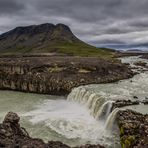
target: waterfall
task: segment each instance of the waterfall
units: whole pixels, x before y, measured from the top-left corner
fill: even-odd
[[[108,117],[105,124],[105,129],[110,130],[113,128],[114,123],[116,119],[116,116],[119,111],[120,110],[122,109],[117,108],[113,110]]]
[[[97,93],[91,92],[93,91],[88,90],[84,87],[77,87],[79,88],[74,88],[70,94],[68,95],[67,100],[77,102],[86,106],[90,111],[91,115],[95,117],[96,119],[100,119],[103,116],[107,117],[111,111],[112,107],[112,105],[114,101],[106,101],[106,99],[102,97]]]
[[[106,119],[109,115],[112,109],[112,104],[113,106],[114,101],[106,101],[101,107],[98,111],[95,118],[99,120],[100,119],[103,117]]]
[[[68,96],[67,99],[68,101],[72,101],[77,102],[81,104],[86,106],[89,110],[91,115],[99,121],[101,121],[105,122],[105,129],[112,129],[113,126],[116,118],[116,116],[119,110],[119,108],[117,108],[112,111],[112,108],[114,101],[110,100],[107,100],[99,95],[98,93],[94,93],[93,91],[87,90],[87,88],[80,86],[82,87],[74,88],[72,91]]]

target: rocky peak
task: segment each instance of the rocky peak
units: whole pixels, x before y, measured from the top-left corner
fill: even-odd
[[[42,33],[50,33],[50,36],[55,36],[53,35],[52,34],[53,32],[55,35],[55,31],[57,35],[59,35],[63,33],[64,31],[65,35],[67,34],[71,34],[71,36],[74,36],[71,31],[69,27],[63,24],[58,24],[56,25],[48,23],[44,23],[46,24],[35,25],[20,27],[16,27],[16,28],[5,33],[1,35],[0,34],[0,39],[2,39],[15,35],[21,36],[22,35],[34,35]]]
[[[70,28],[67,26],[63,24],[58,24],[54,26],[56,27],[54,28],[61,30],[70,31],[71,32]]]

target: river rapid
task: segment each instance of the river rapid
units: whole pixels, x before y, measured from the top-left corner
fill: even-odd
[[[66,97],[46,95],[32,94],[19,92],[9,91],[0,91],[0,122],[2,122],[3,118],[9,110],[18,113],[19,116],[21,116],[21,126],[25,127],[29,133],[31,137],[41,138],[45,141],[52,140],[57,141],[61,141],[66,144],[73,146],[81,145],[90,143],[91,144],[100,144],[104,145],[109,148],[120,147],[118,132],[117,128],[113,128],[115,121],[116,113],[118,112],[118,108],[111,113],[111,109],[113,101],[120,99],[128,99],[135,100],[134,96],[138,97],[140,101],[147,99],[148,95],[148,73],[146,68],[139,67],[135,67],[134,62],[139,61],[143,61],[148,63],[148,61],[140,58],[141,57],[125,57],[121,59],[123,63],[130,63],[134,70],[140,73],[136,75],[130,79],[120,81],[115,83],[103,84],[94,84],[85,86],[81,86],[73,89],[71,93]],[[144,114],[148,113],[147,105],[139,104],[141,105],[132,106],[123,108],[123,109],[128,108],[138,111]]]

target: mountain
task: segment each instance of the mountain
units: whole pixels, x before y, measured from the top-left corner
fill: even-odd
[[[146,51],[138,49],[129,49],[131,50],[127,50],[126,52],[133,53],[147,53],[148,51]]]
[[[63,24],[59,24],[55,25],[47,23],[45,24],[28,26],[24,27],[18,27],[1,35],[0,36],[0,54],[30,54],[57,53],[61,53],[70,55],[89,56],[107,56],[112,55],[113,51],[108,49],[102,48],[97,48],[87,44],[82,41],[75,36],[72,32],[69,27]]]

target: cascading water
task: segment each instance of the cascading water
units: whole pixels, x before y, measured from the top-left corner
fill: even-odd
[[[81,86],[77,88],[74,88],[68,97],[68,100],[71,101],[77,102],[84,105],[88,108],[90,113],[93,117],[99,121],[102,120],[106,121],[106,126],[104,126],[108,129],[112,129],[112,124],[114,124],[114,120],[115,120],[118,109],[116,109],[112,111],[112,106],[114,101],[119,99],[124,100],[134,99],[133,96],[137,96],[139,100],[143,100],[147,97],[148,93],[147,89],[148,79],[148,73],[147,71],[143,72],[141,72],[141,69],[147,70],[147,68],[137,67],[137,66],[133,64],[137,61],[142,61],[147,63],[148,66],[148,60],[144,59],[142,59],[139,57],[128,57],[126,58],[121,59],[123,63],[128,63],[132,66],[130,67],[138,68],[137,71],[141,73],[135,76],[131,79],[126,80],[118,82],[119,83],[101,84],[94,84],[86,86]]]
[[[105,124],[105,129],[109,130],[112,129],[116,118],[116,116],[119,111],[120,110],[122,109],[117,108],[113,110],[108,117]]]
[[[119,109],[116,109],[112,111],[112,108],[114,101],[108,100],[100,96],[99,95],[99,94],[93,92],[86,89],[85,87],[81,86],[82,87],[74,88],[72,91],[68,96],[67,99],[68,101],[72,101],[77,102],[84,105],[90,110],[90,114],[96,119],[99,121],[101,121],[103,120],[106,124],[105,128],[109,130],[109,129],[111,130],[115,120],[116,116],[117,113]]]
[[[106,101],[101,107],[96,115],[96,117],[95,118],[99,120],[100,119],[103,117],[106,119],[111,112],[112,110],[112,108],[114,101]]]
[[[110,112],[111,106],[112,108],[111,102],[113,101],[108,101],[108,103],[104,102],[106,101],[103,97],[99,96],[99,94],[91,92],[92,91],[89,91],[82,86],[80,87],[76,88],[75,87],[72,91],[68,96],[67,99],[68,101],[72,101],[77,102],[86,106],[90,111],[91,115],[95,117],[96,118],[103,113],[105,107],[107,111],[106,113]],[[105,103],[104,107],[103,107],[100,112],[100,107]]]

